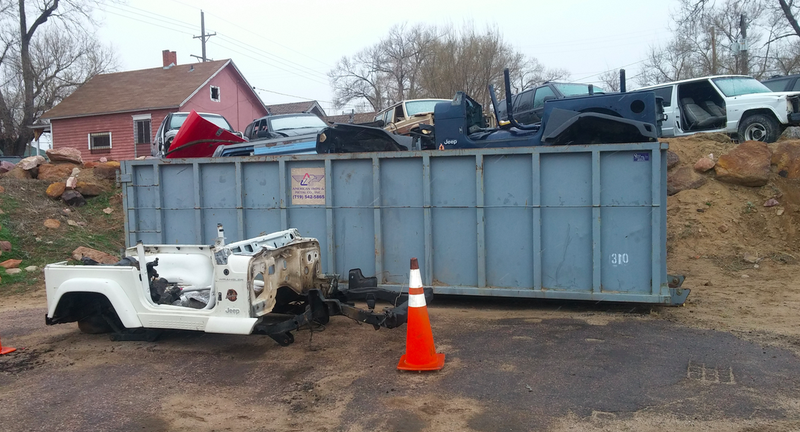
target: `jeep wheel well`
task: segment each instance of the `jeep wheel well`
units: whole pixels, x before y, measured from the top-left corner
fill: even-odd
[[[291,288],[287,286],[278,287],[277,293],[276,291],[275,305],[272,311],[274,313],[290,313],[297,314],[302,313],[305,309],[305,305],[307,297],[296,292]]]
[[[85,292],[70,292],[64,294],[60,299],[52,318],[52,323],[65,323],[78,321],[94,315],[105,313],[113,314],[114,320],[119,320],[113,306],[105,295],[97,293]]]
[[[762,115],[766,115],[773,119],[779,124],[782,129],[786,125],[781,124],[779,120],[776,116],[772,110],[765,108],[759,108],[757,109],[753,109],[745,111],[740,118],[739,122],[741,122],[750,116],[755,115],[761,114]]]

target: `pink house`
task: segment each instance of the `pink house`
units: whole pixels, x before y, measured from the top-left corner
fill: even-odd
[[[80,150],[84,160],[89,161],[104,157],[115,160],[131,159],[150,155],[150,145],[161,122],[169,112],[192,111],[222,114],[236,130],[243,130],[253,119],[267,115],[267,110],[259,97],[230,59],[183,65],[177,65],[175,51],[163,51],[163,67],[132,71],[97,75],[41,117],[49,120],[54,148],[74,147]]]

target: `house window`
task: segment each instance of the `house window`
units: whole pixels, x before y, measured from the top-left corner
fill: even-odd
[[[110,153],[111,147],[111,132],[102,132],[98,133],[91,133],[88,135],[89,149],[91,153]]]
[[[210,86],[210,97],[212,101],[219,102],[220,100],[220,88],[216,86]]]
[[[151,144],[151,137],[152,133],[151,128],[151,117],[149,113],[145,115],[137,115],[133,116],[134,136],[134,140],[135,144]]]

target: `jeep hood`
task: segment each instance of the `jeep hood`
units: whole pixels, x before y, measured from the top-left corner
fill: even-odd
[[[740,101],[761,101],[768,100],[766,101],[779,100],[784,99],[790,97],[795,97],[800,96],[800,92],[770,92],[766,93],[754,93],[735,96],[728,99],[734,99]]]

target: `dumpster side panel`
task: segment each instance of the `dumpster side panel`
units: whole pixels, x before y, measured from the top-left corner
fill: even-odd
[[[657,303],[671,303],[666,277],[666,145],[655,143],[411,152],[342,154],[127,161],[121,165],[127,242],[211,244],[216,234],[216,224],[222,222],[229,242],[296,226],[304,236],[318,238],[323,254],[322,271],[340,274],[344,283],[349,269],[360,267],[366,275],[376,275],[382,287],[402,290],[407,288],[409,258],[419,257],[424,283],[442,294],[521,297]],[[311,194],[309,186],[322,185]]]
[[[372,160],[366,160],[344,160],[332,165],[332,184],[330,189],[332,196],[334,232],[334,238],[345,240],[337,242],[335,247],[336,273],[346,275],[348,270],[345,266],[360,267],[365,275],[372,275],[376,274],[375,261],[376,254],[374,226],[375,225],[373,209],[374,205]]]
[[[419,257],[421,265],[428,267],[425,262],[425,213],[423,209],[424,195],[423,191],[429,187],[429,183],[424,181],[422,158],[377,159],[378,163],[379,198],[380,225],[378,232],[382,239],[381,245],[375,253],[380,255],[382,266],[382,274],[377,276],[385,284],[407,285],[409,274],[409,257]],[[427,271],[422,268],[423,275]]]
[[[534,287],[533,261],[534,257],[533,242],[533,195],[532,191],[533,159],[530,154],[484,157],[484,170],[485,185],[484,189],[486,262],[486,287]]]
[[[477,218],[475,209],[476,203],[476,164],[474,155],[465,157],[431,158],[431,178],[430,182],[433,225],[433,246],[434,252],[432,285],[455,286],[474,286],[478,285],[477,266]]]
[[[244,238],[250,238],[268,234],[273,227],[281,227],[281,215],[280,206],[282,198],[280,187],[280,176],[278,163],[255,162],[242,165],[243,207]]]

